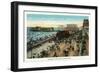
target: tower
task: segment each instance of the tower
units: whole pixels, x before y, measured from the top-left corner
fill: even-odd
[[[88,28],[89,26],[89,20],[88,19],[84,19],[83,24],[83,28]]]

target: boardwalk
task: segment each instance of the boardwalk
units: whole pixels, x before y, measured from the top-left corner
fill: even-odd
[[[55,35],[50,37],[49,37],[44,40],[37,42],[39,43],[33,44],[33,45],[31,49],[28,49],[29,52],[31,50],[35,47],[37,47],[53,39],[54,37],[55,39]]]
[[[52,57],[63,57],[67,56],[65,57],[70,56],[84,56],[88,55],[88,48],[89,50],[88,45],[89,45],[88,42],[89,44],[88,39],[89,41],[87,33],[85,33],[86,31],[85,32],[79,31],[77,32],[73,33],[75,34],[70,35],[70,37],[65,38],[57,39],[57,36],[53,36],[45,39],[46,40],[39,41],[38,43],[34,44],[33,44],[32,48],[28,51],[27,56],[29,58],[37,58]],[[52,39],[56,37],[56,40]]]

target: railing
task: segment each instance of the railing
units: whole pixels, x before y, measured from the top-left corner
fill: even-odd
[[[31,49],[28,49],[28,51],[33,49],[35,47],[39,47],[37,46],[41,45],[46,42],[51,40],[52,39],[56,37],[54,36],[50,36],[52,37],[49,37],[44,40],[37,42],[39,43],[33,44],[33,45]]]

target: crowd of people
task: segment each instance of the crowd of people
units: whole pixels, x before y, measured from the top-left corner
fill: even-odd
[[[31,51],[31,55],[30,58],[36,58],[51,57],[59,57],[74,56],[87,56],[89,54],[88,49],[89,49],[88,44],[89,43],[88,40],[89,42],[88,33],[87,34],[88,30],[87,30],[81,29],[83,30],[73,31],[73,34],[65,35],[68,37],[64,37],[62,36],[61,38],[61,35],[59,40],[59,36],[56,36],[52,39],[44,43],[48,43],[52,45],[46,45],[47,47],[39,52],[32,53]],[[32,48],[33,52],[35,48],[35,50],[40,46],[33,48],[32,46],[33,50]],[[41,44],[40,48],[41,47],[45,44]]]

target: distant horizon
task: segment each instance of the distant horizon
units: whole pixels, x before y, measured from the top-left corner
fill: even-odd
[[[40,28],[58,28],[63,25],[61,25],[59,27],[54,27],[53,26],[51,27],[51,26],[48,26],[48,27],[43,27],[43,26],[34,26],[34,27],[40,27]],[[32,26],[27,26],[27,27],[32,27]],[[67,27],[67,25],[63,27]],[[80,27],[82,27],[81,25]],[[76,24],[77,25],[77,24]],[[78,26],[77,27],[78,27]]]
[[[52,15],[38,14],[27,14],[27,27],[39,27],[37,26],[42,27],[60,27],[61,26],[66,27],[68,23],[69,24],[77,24],[78,27],[81,27],[83,24],[83,20],[85,19],[89,19],[89,17],[87,16],[82,16],[68,15]]]

